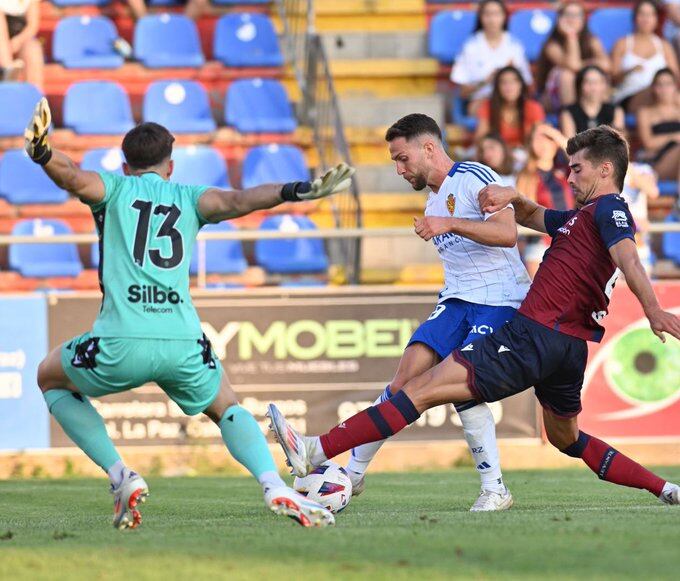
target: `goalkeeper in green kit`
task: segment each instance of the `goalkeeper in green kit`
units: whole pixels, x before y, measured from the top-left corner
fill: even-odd
[[[275,513],[291,517],[304,526],[325,526],[335,522],[330,512],[287,487],[279,475],[265,439],[254,417],[239,404],[224,372],[201,328],[189,291],[189,264],[196,235],[203,225],[237,217],[286,202],[318,199],[348,188],[354,170],[342,163],[315,181],[265,185],[241,191],[226,191],[203,186],[187,186],[168,182],[173,170],[172,152],[173,136],[161,125],[146,122],[127,132],[122,143],[125,176],[83,171],[63,153],[51,149],[47,138],[52,116],[44,97],[37,105],[25,133],[25,150],[55,183],[90,206],[98,231],[100,254],[99,278],[103,296],[101,309],[91,332],[78,336],[52,351],[38,367],[38,382],[51,414],[77,446],[109,475],[114,501],[114,527],[132,529],[141,523],[140,505],[150,493],[144,479],[124,464],[107,433],[103,420],[87,398],[122,392],[154,381],[189,415],[204,413],[218,425],[228,450],[262,484],[266,505]]]

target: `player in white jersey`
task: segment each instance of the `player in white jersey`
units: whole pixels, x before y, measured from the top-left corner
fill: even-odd
[[[386,140],[397,170],[418,192],[428,186],[431,191],[423,218],[415,220],[416,232],[426,240],[432,239],[441,257],[445,273],[445,284],[433,313],[415,332],[405,350],[394,378],[377,401],[381,403],[396,393],[410,380],[434,366],[453,351],[497,329],[511,319],[528,291],[530,279],[520,259],[516,244],[517,234],[513,210],[510,206],[490,215],[482,212],[478,202],[478,192],[490,183],[501,183],[500,177],[485,165],[472,162],[454,163],[445,152],[437,122],[425,115],[413,114],[400,119],[387,131]],[[493,415],[487,404],[471,401],[455,406],[461,420],[465,436],[481,480],[481,492],[471,511],[504,510],[512,506],[513,499],[502,479]],[[347,469],[357,495],[364,489],[364,475],[368,465],[384,441],[362,445],[354,449]]]

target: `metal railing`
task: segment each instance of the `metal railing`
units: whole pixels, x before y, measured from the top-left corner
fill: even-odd
[[[321,38],[314,30],[314,8],[312,0],[278,0],[278,11],[283,24],[284,42],[288,59],[300,87],[302,97],[298,111],[299,122],[311,130],[320,166],[317,170],[329,168],[343,162],[352,165],[351,153],[346,137],[332,75]],[[353,178],[350,190],[329,199],[336,229],[361,228],[362,220],[357,179]],[[328,241],[328,252],[334,262],[343,264],[347,281],[355,284],[359,279],[361,242],[359,238],[340,237]]]

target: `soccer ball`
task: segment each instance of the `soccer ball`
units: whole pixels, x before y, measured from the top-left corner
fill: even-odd
[[[303,478],[295,477],[294,482],[294,489],[308,498],[322,505],[333,513],[338,513],[348,506],[352,493],[352,484],[346,470],[341,466],[329,461],[318,467]]]

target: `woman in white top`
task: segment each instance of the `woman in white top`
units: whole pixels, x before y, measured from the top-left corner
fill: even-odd
[[[650,86],[657,71],[669,67],[676,76],[678,72],[678,62],[671,45],[655,33],[659,24],[659,13],[657,5],[650,0],[644,0],[636,3],[633,14],[634,24],[634,33],[618,40],[613,49],[612,54],[613,65],[612,70],[616,88],[613,96],[615,104],[620,104],[629,112],[635,112],[642,107],[651,104]]]
[[[451,80],[460,86],[461,97],[469,99],[468,112],[473,115],[482,101],[491,95],[494,76],[498,70],[509,65],[515,66],[521,73],[528,86],[532,83],[532,77],[524,49],[521,43],[506,31],[508,18],[507,8],[502,0],[483,0],[478,4],[477,17],[477,27],[473,36],[467,40],[459,57],[454,64],[451,73]]]
[[[37,38],[40,18],[39,0],[0,0],[0,80],[9,77],[18,64],[24,64],[26,81],[35,85],[38,89],[43,90],[43,78],[44,60],[42,46]]]

